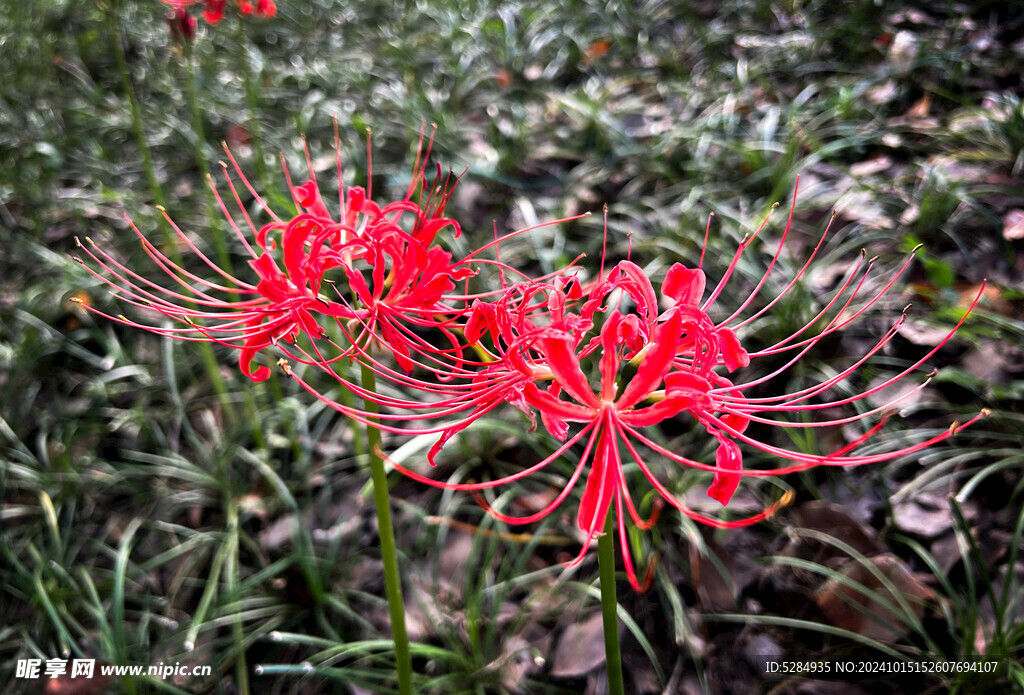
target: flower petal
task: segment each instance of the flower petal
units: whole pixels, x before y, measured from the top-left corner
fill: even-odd
[[[719,446],[716,453],[716,464],[720,470],[715,475],[713,482],[706,493],[724,506],[729,502],[736,491],[742,478],[742,474],[729,472],[742,470],[742,455],[738,446],[733,441],[726,439],[719,439]]]
[[[523,389],[523,395],[527,403],[536,408],[543,413],[548,413],[559,418],[572,421],[587,422],[595,419],[596,413],[593,409],[584,407],[572,402],[559,399],[540,389],[533,383],[527,383]]]
[[[721,351],[721,355],[726,367],[730,371],[734,371],[739,368],[748,366],[750,363],[750,358],[747,352],[741,345],[736,335],[731,329],[725,328],[720,328],[716,330],[719,338],[719,346]]]
[[[706,279],[704,272],[700,269],[689,269],[676,262],[669,270],[662,285],[662,294],[675,300],[677,304],[697,306],[705,291]]]
[[[571,335],[562,331],[548,331],[540,339],[541,346],[547,360],[547,365],[564,390],[581,404],[596,408],[600,403],[582,370],[577,356],[570,346],[572,339]]]
[[[602,430],[582,497],[578,514],[578,528],[589,536],[603,530],[605,520],[610,507],[609,503],[617,485],[618,477],[613,469],[620,464],[612,433],[607,425]]]

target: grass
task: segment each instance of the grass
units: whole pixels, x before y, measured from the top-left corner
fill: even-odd
[[[829,373],[910,303],[917,330],[952,325],[982,278],[990,281],[984,303],[954,341],[931,360],[939,370],[926,395],[871,446],[895,448],[988,406],[994,415],[941,447],[879,471],[817,472],[786,480],[805,502],[857,494],[881,548],[924,575],[937,597],[910,632],[887,641],[847,635],[821,615],[786,616],[757,589],[770,573],[758,562],[803,532],[789,514],[731,538],[668,518],[634,540],[636,557],[661,557],[653,591],[620,604],[627,681],[639,694],[686,682],[705,692],[746,692],[714,655],[738,664],[740,641],[767,634],[789,654],[813,653],[826,633],[830,650],[855,643],[872,653],[948,659],[981,656],[975,635],[1009,664],[998,680],[942,679],[936,693],[1010,692],[1021,686],[1020,539],[1022,411],[1020,241],[1003,237],[1002,218],[1020,204],[1024,127],[1013,44],[1024,19],[1011,3],[979,3],[964,15],[953,3],[853,2],[840,14],[828,2],[625,3],[523,4],[515,11],[496,3],[390,7],[371,2],[280,2],[277,18],[201,27],[189,61],[169,38],[159,2],[5,4],[0,18],[0,479],[0,693],[22,692],[13,674],[18,659],[68,656],[114,663],[209,663],[213,678],[125,678],[114,692],[389,692],[393,684],[380,556],[365,490],[365,449],[347,423],[277,379],[255,387],[217,350],[213,372],[200,351],[90,318],[68,300],[75,295],[115,314],[125,310],[71,259],[75,236],[98,238],[136,267],[149,267],[123,217],[160,239],[159,201],[209,253],[243,258],[216,228],[200,162],[217,163],[226,140],[276,208],[289,206],[275,153],[300,171],[303,134],[322,174],[333,172],[333,115],[339,119],[348,181],[364,182],[367,171],[365,128],[373,128],[374,187],[401,190],[420,123],[437,123],[436,157],[464,176],[451,207],[466,228],[465,247],[536,220],[592,209],[594,216],[511,241],[502,253],[544,273],[582,253],[598,259],[606,202],[611,257],[630,257],[656,277],[676,261],[695,263],[708,214],[715,213],[705,268],[717,278],[738,241],[801,179],[794,244],[812,246],[835,208],[834,232],[803,292],[742,338],[765,343],[810,319],[830,276],[863,247],[889,269],[918,242],[924,245],[904,296],[863,333],[846,332],[802,364],[794,379]],[[571,514],[555,515],[525,542],[483,516],[469,497],[438,492],[393,479],[396,533],[409,573],[433,581],[465,535],[480,566],[451,597],[420,591],[425,626],[412,650],[422,692],[576,692],[595,676],[550,678],[551,662],[569,625],[597,605],[595,560],[566,573],[558,562],[576,552]],[[547,447],[524,438],[525,420],[484,422],[458,437],[459,452],[441,464],[463,476],[520,466]],[[924,492],[948,494],[961,583],[946,578],[932,538],[898,532],[891,507]],[[691,568],[699,557],[734,577],[736,611],[710,610]],[[926,348],[910,335],[862,375],[865,382],[891,374]],[[155,179],[149,181],[113,43],[121,45]],[[709,457],[707,439],[681,423],[660,433],[665,445]],[[774,218],[738,276],[758,279],[781,226]],[[907,613],[898,594],[848,580],[848,588]],[[667,484],[680,494],[706,486],[706,476],[670,470]],[[838,575],[814,558],[798,563],[811,587]],[[850,432],[827,432],[797,444],[810,450],[836,448]],[[891,49],[902,31],[914,40],[905,60]],[[968,522],[958,510],[968,500],[986,511]],[[426,441],[407,444],[401,457],[423,457]],[[792,273],[799,254],[779,261]],[[769,485],[749,486],[773,499]]]

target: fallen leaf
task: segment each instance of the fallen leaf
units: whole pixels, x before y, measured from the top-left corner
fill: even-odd
[[[924,118],[928,116],[931,104],[931,95],[929,92],[925,92],[921,98],[904,114],[905,117],[910,118]]]
[[[920,495],[911,499],[902,500],[893,504],[893,518],[895,525],[904,531],[929,539],[937,538],[951,529],[953,522],[953,516],[948,504],[940,505],[932,498],[938,496]]]
[[[798,527],[805,529],[810,529],[826,533],[852,547],[858,552],[868,555],[880,552],[881,548],[874,531],[860,522],[841,506],[821,501],[810,501],[794,509],[793,516]]]
[[[107,692],[106,687],[112,681],[112,676],[100,674],[97,667],[92,678],[62,676],[48,680],[43,690],[44,695],[102,695]]]
[[[868,176],[885,171],[891,167],[893,163],[892,159],[885,155],[878,155],[864,161],[856,163],[850,166],[850,175],[860,177]]]
[[[935,600],[934,592],[915,578],[899,558],[891,554],[884,554],[861,561],[851,559],[842,564],[838,571],[846,579],[860,585],[863,589],[847,586],[837,578],[828,579],[814,595],[815,602],[824,615],[837,627],[854,632],[866,638],[887,641],[895,640],[911,630],[908,620],[918,621],[923,617],[926,603]],[[894,606],[898,612],[891,611],[886,604]],[[885,578],[885,583],[876,573]]]
[[[569,625],[562,634],[555,649],[550,675],[559,678],[573,678],[583,676],[605,663],[605,653],[603,627],[603,618],[601,612],[595,612],[586,619]]]
[[[897,70],[906,70],[910,68],[918,54],[918,43],[916,37],[910,31],[900,31],[895,34],[890,45],[887,59],[890,65]]]
[[[1024,210],[1016,208],[1011,210],[1003,217],[1003,235],[1005,239],[1010,240],[1024,239]]]
[[[734,611],[736,607],[736,586],[733,574],[733,564],[730,554],[713,541],[705,541],[707,548],[707,553],[702,552],[695,544],[690,544],[690,565],[694,584],[703,607],[716,611]]]

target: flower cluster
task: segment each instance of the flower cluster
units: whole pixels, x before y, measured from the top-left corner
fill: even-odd
[[[195,32],[196,24],[195,19],[186,11],[191,7],[202,3],[203,7],[202,17],[210,24],[217,24],[224,18],[229,0],[160,0],[172,8],[172,14],[168,19],[174,38],[179,41],[184,40],[190,41]],[[243,15],[255,15],[261,18],[270,18],[276,15],[277,10],[276,3],[272,0],[236,0],[238,11]]]
[[[247,181],[228,150],[224,181],[244,222],[240,227],[224,198],[213,189],[228,226],[247,253],[251,279],[239,278],[210,260],[168,217],[179,239],[213,275],[205,279],[160,250],[133,226],[146,252],[171,282],[153,282],[88,241],[86,266],[126,303],[164,315],[171,324],[144,324],[123,316],[109,318],[166,336],[214,342],[237,350],[241,372],[256,382],[270,377],[269,368],[255,363],[259,353],[274,345],[287,356],[278,363],[303,389],[340,413],[390,433],[439,435],[427,457],[431,465],[447,443],[483,416],[510,405],[534,428],[539,423],[560,444],[542,460],[505,477],[464,484],[438,480],[396,464],[404,474],[429,485],[478,492],[524,479],[579,447],[575,467],[551,502],[531,515],[516,518],[488,506],[490,513],[510,524],[532,523],[555,511],[582,484],[576,520],[584,539],[577,563],[614,511],[627,576],[637,591],[645,588],[652,575],[638,576],[627,542],[627,519],[641,529],[655,524],[662,502],[644,519],[635,501],[635,483],[651,487],[663,501],[698,522],[722,528],[762,521],[789,500],[786,495],[749,517],[721,519],[688,508],[665,480],[664,469],[675,466],[710,473],[709,496],[727,506],[744,477],[780,475],[819,466],[852,466],[886,461],[923,449],[954,435],[958,426],[904,448],[858,453],[862,445],[879,432],[902,397],[876,407],[853,407],[921,368],[953,335],[979,300],[932,350],[888,380],[851,395],[841,387],[895,336],[905,317],[900,315],[866,353],[820,382],[787,393],[764,388],[795,365],[819,343],[877,307],[910,265],[911,256],[887,279],[873,278],[874,261],[860,255],[811,321],[776,343],[748,350],[742,337],[800,282],[820,250],[828,230],[778,296],[758,299],[786,246],[793,212],[762,278],[733,312],[718,307],[718,300],[760,229],[739,245],[719,282],[709,291],[702,257],[692,268],[677,262],[665,273],[658,290],[641,267],[627,259],[589,278],[575,263],[548,276],[533,279],[484,253],[499,248],[507,237],[496,239],[458,260],[440,242],[462,230],[444,211],[457,179],[427,166],[432,142],[421,137],[411,182],[402,199],[375,201],[371,190],[342,184],[342,164],[338,154],[338,212],[330,213],[310,163],[307,182],[295,186],[285,169],[296,211],[290,218],[276,215]],[[835,427],[865,420],[875,422],[861,435],[832,453],[810,454],[773,444],[772,427]],[[715,445],[713,463],[688,457],[659,443],[658,428],[668,421],[692,421]],[[337,402],[316,385],[324,375],[377,406],[371,410]],[[393,386],[386,394],[352,381],[345,363],[356,361]],[[745,467],[742,448],[753,448],[787,462],[776,468]],[[241,202],[246,190],[271,220],[258,228]],[[469,287],[483,279],[497,269],[495,285],[473,294]]]

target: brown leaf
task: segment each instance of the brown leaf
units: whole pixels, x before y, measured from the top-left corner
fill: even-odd
[[[876,596],[866,595],[859,590],[845,585],[835,578],[827,580],[816,593],[814,599],[819,608],[835,626],[877,640],[892,641],[911,630],[900,602],[906,604],[916,620],[923,618],[926,603],[935,599],[934,593],[914,577],[898,557],[890,554],[884,554],[862,561],[848,560],[838,569],[842,576],[861,585]],[[886,579],[898,596],[877,576],[876,572]],[[890,611],[883,603],[894,605],[899,612]]]
[[[953,516],[947,500],[941,496],[933,493],[923,493],[909,499],[894,500],[893,507],[893,516],[895,524],[904,531],[929,539],[937,538],[951,529],[953,522]]]
[[[887,56],[888,63],[898,70],[906,70],[911,67],[918,54],[919,49],[918,42],[914,34],[908,31],[900,31],[895,34],[889,47],[889,52]]]
[[[1003,235],[1005,239],[1010,240],[1024,239],[1024,210],[1016,208],[1007,212],[1003,219]]]
[[[106,686],[111,682],[112,676],[99,674],[99,664],[97,663],[93,677],[89,678],[78,676],[73,678],[68,675],[64,675],[53,679],[48,679],[43,690],[44,695],[103,695],[106,691]]]
[[[854,548],[858,552],[868,555],[880,552],[881,548],[877,541],[876,532],[856,519],[844,507],[821,501],[811,501],[794,509],[794,520],[799,527],[824,532]]]
[[[854,164],[850,166],[850,175],[857,177],[861,177],[868,176],[885,171],[891,167],[893,163],[892,159],[885,155],[878,155],[868,159]]]
[[[605,653],[602,616],[601,612],[595,612],[585,620],[569,625],[562,634],[555,649],[550,675],[559,678],[571,678],[583,676],[605,663]]]
[[[905,117],[910,118],[926,118],[929,114],[931,103],[931,95],[929,92],[925,92],[923,96],[904,114]]]
[[[690,565],[694,584],[703,607],[716,611],[734,611],[736,607],[736,587],[733,575],[733,563],[730,555],[712,541],[706,541],[708,553],[703,553],[695,544],[690,545]],[[712,553],[716,555],[713,559],[707,555]]]

